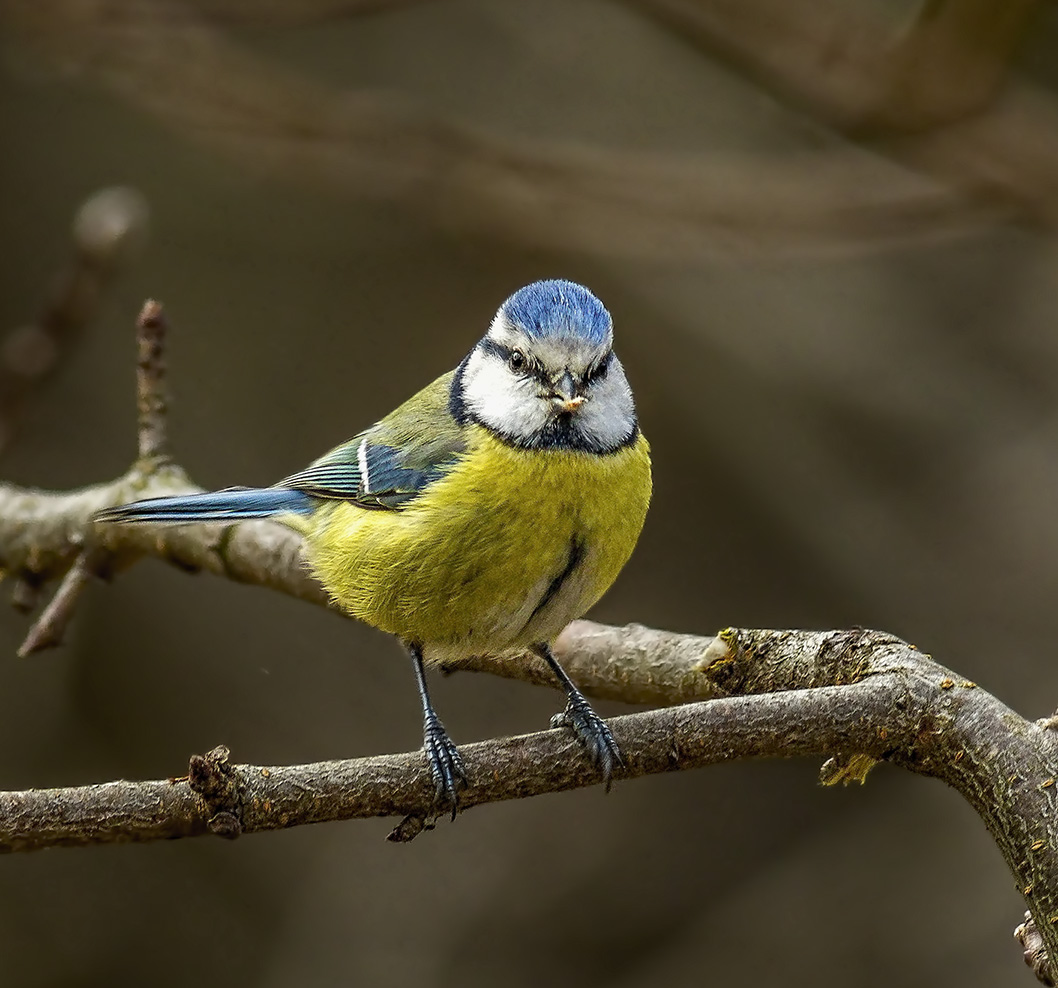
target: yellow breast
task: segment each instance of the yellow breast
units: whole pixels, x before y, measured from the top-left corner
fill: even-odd
[[[584,613],[610,586],[632,552],[644,522],[651,491],[649,447],[641,435],[633,445],[606,456],[565,450],[526,451],[509,447],[478,426],[471,426],[469,448],[452,470],[400,511],[370,510],[342,501],[324,502],[313,519],[306,539],[311,563],[318,578],[344,609],[367,623],[422,646],[429,661],[510,651],[553,639],[568,622]]]

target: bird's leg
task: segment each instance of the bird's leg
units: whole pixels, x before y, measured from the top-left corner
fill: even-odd
[[[567,706],[563,712],[554,716],[551,722],[553,728],[565,726],[571,728],[585,747],[590,758],[603,775],[607,792],[610,788],[613,769],[624,764],[620,749],[605,721],[597,715],[585,698],[556,660],[548,643],[539,643],[533,650],[546,661],[553,671],[567,694]]]
[[[424,722],[424,751],[435,785],[438,800],[450,806],[453,821],[458,809],[458,789],[466,786],[467,782],[463,761],[456,745],[452,742],[431,703],[427,686],[421,647],[415,644],[405,643],[413,660],[419,694],[422,703]]]

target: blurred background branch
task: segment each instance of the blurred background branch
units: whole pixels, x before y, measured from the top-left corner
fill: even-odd
[[[335,90],[253,54],[226,35],[209,15],[233,16],[238,4],[183,4],[161,0],[86,5],[72,0],[42,6],[25,0],[4,0],[9,23],[51,63],[130,100],[179,133],[233,156],[248,167],[365,198],[400,199],[406,207],[444,227],[547,248],[572,248],[596,254],[668,261],[790,250],[874,247],[962,234],[1017,213],[1027,186],[1040,185],[1032,199],[1052,197],[1042,171],[1058,162],[1058,140],[1037,147],[1035,167],[1010,148],[1011,127],[1045,135],[1048,120],[999,109],[994,120],[961,137],[933,142],[924,137],[878,157],[843,141],[797,156],[647,153],[546,140],[509,139],[468,124],[445,119],[394,93]],[[942,6],[937,16],[920,16],[895,47],[884,31],[842,3],[829,18],[807,2],[643,2],[639,5],[673,24],[689,40],[732,52],[746,67],[801,98],[810,112],[839,131],[919,131],[926,120],[950,122],[974,109],[995,87],[998,62],[1005,60],[1032,4],[1018,3],[999,15]],[[935,60],[958,63],[959,104],[956,116],[947,90],[927,87],[917,76],[933,71]],[[264,18],[324,16],[316,5],[274,4]],[[1018,174],[998,176],[991,160],[999,157]],[[929,106],[910,104],[912,95],[929,99]]]
[[[891,8],[830,0],[648,0],[625,0],[633,6],[657,18],[703,49],[722,52],[744,71],[757,75],[775,92],[836,128],[850,133],[913,132],[954,122],[986,107],[1006,78],[1014,55],[1039,4],[1037,0],[996,3],[991,0],[937,0]]]
[[[142,196],[128,188],[110,188],[99,191],[82,204],[75,217],[72,230],[73,256],[56,279],[43,308],[36,320],[9,332],[0,342],[0,455],[13,439],[24,404],[39,386],[52,375],[98,312],[102,294],[119,269],[142,244],[147,232],[147,208]]]

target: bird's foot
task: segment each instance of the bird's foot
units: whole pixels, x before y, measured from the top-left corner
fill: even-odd
[[[435,716],[424,719],[424,751],[435,786],[438,802],[450,808],[452,819],[455,819],[458,809],[458,790],[467,786],[467,778],[462,758],[457,747],[448,735],[439,719]]]
[[[607,791],[611,789],[613,769],[624,765],[624,761],[620,749],[610,729],[603,719],[598,716],[584,697],[578,693],[570,696],[565,710],[551,718],[551,728],[570,728],[584,746],[589,757],[602,774]]]

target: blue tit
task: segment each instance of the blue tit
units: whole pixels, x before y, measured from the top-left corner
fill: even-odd
[[[611,314],[589,290],[568,280],[546,280],[521,288],[503,303],[484,336],[459,364],[370,428],[274,486],[144,500],[106,510],[97,517],[103,522],[226,522],[288,514],[299,515],[307,560],[317,578],[345,612],[398,637],[412,657],[424,719],[424,749],[440,801],[456,814],[459,789],[467,783],[463,763],[429,700],[424,664],[454,664],[471,655],[510,656],[532,650],[549,665],[569,700],[560,720],[573,729],[607,783],[622,758],[611,732],[555,659],[550,645],[567,624],[587,611],[612,584],[637,543],[652,492],[649,447],[638,426],[632,393],[614,349]]]

